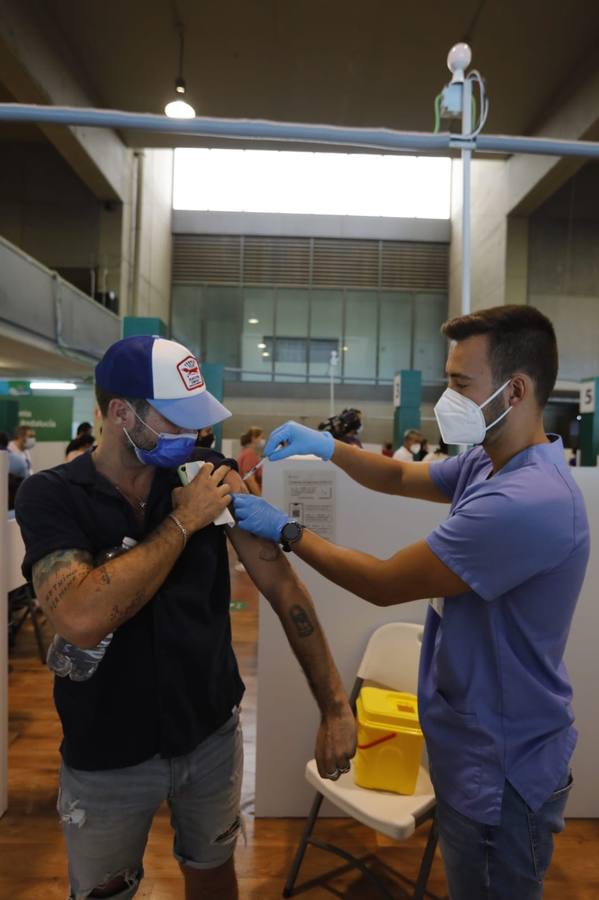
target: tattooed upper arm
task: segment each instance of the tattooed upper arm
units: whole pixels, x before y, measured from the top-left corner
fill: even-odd
[[[78,585],[93,568],[92,555],[87,551],[79,549],[54,551],[35,563],[32,569],[32,580],[36,596],[41,606],[48,615],[52,617],[60,603],[71,588]]]

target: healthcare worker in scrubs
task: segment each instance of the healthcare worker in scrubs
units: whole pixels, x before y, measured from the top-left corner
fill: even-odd
[[[536,900],[542,896],[543,880],[552,855],[553,835],[564,827],[563,813],[572,781],[570,761],[576,742],[571,687],[562,657],[589,557],[589,531],[583,500],[564,458],[561,438],[544,434],[543,410],[557,377],[558,355],[553,325],[542,313],[530,306],[504,306],[449,320],[442,328],[450,343],[447,364],[448,387],[434,408],[442,438],[449,444],[475,445],[465,452],[438,463],[408,463],[359,450],[291,421],[273,432],[263,452],[272,461],[294,454],[314,454],[337,465],[356,481],[375,491],[449,504],[448,519],[425,538],[385,560],[331,544],[259,498],[235,494],[235,511],[240,527],[282,544],[327,578],[376,606],[389,606],[424,598],[444,598],[428,608],[422,649],[419,682],[419,708],[437,798],[439,835],[451,900]]]

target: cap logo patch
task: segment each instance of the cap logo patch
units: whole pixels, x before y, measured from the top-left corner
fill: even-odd
[[[204,385],[204,380],[201,374],[198,361],[191,354],[179,362],[176,367],[179,374],[187,391],[192,391]]]

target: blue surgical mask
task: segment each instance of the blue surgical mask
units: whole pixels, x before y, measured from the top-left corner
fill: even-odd
[[[156,446],[150,450],[139,448],[134,442],[125,428],[123,430],[127,438],[131,444],[139,461],[146,465],[168,468],[175,468],[189,460],[195,447],[197,437],[197,433],[183,433],[175,434],[158,432],[141,419],[134,409],[130,406],[136,417],[142,424],[157,436]]]

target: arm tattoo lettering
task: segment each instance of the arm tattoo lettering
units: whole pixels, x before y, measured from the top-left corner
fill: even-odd
[[[109,618],[111,623],[115,628],[122,624],[138,612],[145,604],[147,598],[144,591],[139,591],[134,596],[130,602],[123,608],[116,604],[112,607]]]
[[[91,554],[83,550],[59,550],[48,555],[34,564],[32,571],[32,580],[35,594],[50,613],[54,612],[61,601],[72,586],[82,581],[91,569],[92,563]]]
[[[294,604],[290,609],[291,618],[299,637],[304,638],[313,634],[314,628],[305,610],[298,604]]]

